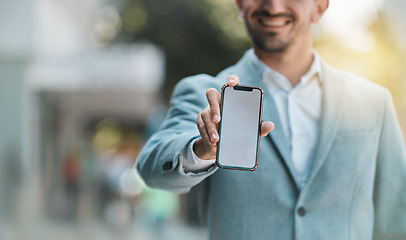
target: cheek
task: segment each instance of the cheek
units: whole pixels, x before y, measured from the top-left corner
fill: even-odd
[[[319,18],[314,9],[302,8],[298,17],[300,22],[301,21],[303,25],[310,25],[317,22]]]
[[[296,15],[297,20],[301,22],[309,22],[318,21],[318,16],[316,6],[314,2],[318,0],[302,0],[296,1],[298,0],[294,0],[290,2],[290,4],[292,13]]]

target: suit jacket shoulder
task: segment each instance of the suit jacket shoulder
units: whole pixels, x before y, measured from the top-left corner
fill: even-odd
[[[379,95],[385,95],[389,93],[387,89],[380,85],[353,73],[336,68],[325,63],[323,63],[323,69],[324,69],[323,73],[328,77],[334,76],[334,79],[341,82],[342,87],[346,88],[343,90],[346,91],[351,95],[358,95],[361,97],[371,97]]]

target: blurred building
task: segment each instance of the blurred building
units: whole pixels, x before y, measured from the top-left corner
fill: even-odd
[[[12,213],[11,207],[15,201],[15,187],[21,182],[21,176],[24,142],[23,126],[25,115],[23,108],[24,97],[25,71],[30,63],[33,36],[32,29],[33,25],[32,18],[32,13],[33,5],[31,1],[22,0],[17,2],[11,1],[2,3],[0,10],[0,29],[1,33],[0,42],[0,125],[1,132],[0,137],[0,224],[6,220],[4,218],[9,217]]]
[[[120,30],[121,24],[117,2],[96,0],[90,1],[39,0],[31,1],[5,1],[0,9],[0,160],[0,239],[41,239],[45,236],[52,236],[52,230],[58,234],[67,230],[41,229],[41,221],[52,223],[62,220],[69,224],[91,225],[93,220],[106,218],[115,228],[130,224],[134,198],[130,196],[139,193],[143,184],[129,171],[143,142],[144,129],[148,124],[148,118],[162,102],[160,94],[164,79],[165,65],[163,52],[156,46],[147,42],[130,44],[110,44]],[[164,217],[177,209],[177,197],[171,210],[162,210],[156,214]],[[161,195],[162,199],[172,200],[174,195],[167,196]],[[83,232],[76,236],[82,237],[87,235]],[[41,231],[51,233],[42,236]]]

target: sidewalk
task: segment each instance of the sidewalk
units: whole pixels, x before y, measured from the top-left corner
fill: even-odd
[[[79,226],[76,224],[70,224],[53,221],[40,221],[24,228],[20,227],[0,226],[0,240],[7,240],[86,240],[165,240],[203,240],[207,239],[207,233],[204,229],[191,227],[175,221],[170,221],[160,224],[153,224],[146,222],[139,222],[135,221],[131,228],[127,230],[115,230],[100,222],[98,222],[92,225],[90,224],[86,226]]]

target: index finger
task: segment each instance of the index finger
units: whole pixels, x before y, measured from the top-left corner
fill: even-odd
[[[220,120],[220,97],[221,97],[219,92],[215,89],[213,88],[207,89],[206,96],[209,103],[210,109],[211,121],[214,123],[218,123]]]
[[[240,80],[239,80],[238,76],[234,75],[229,75],[227,78],[227,85],[231,87],[233,87],[238,84],[239,84]]]

